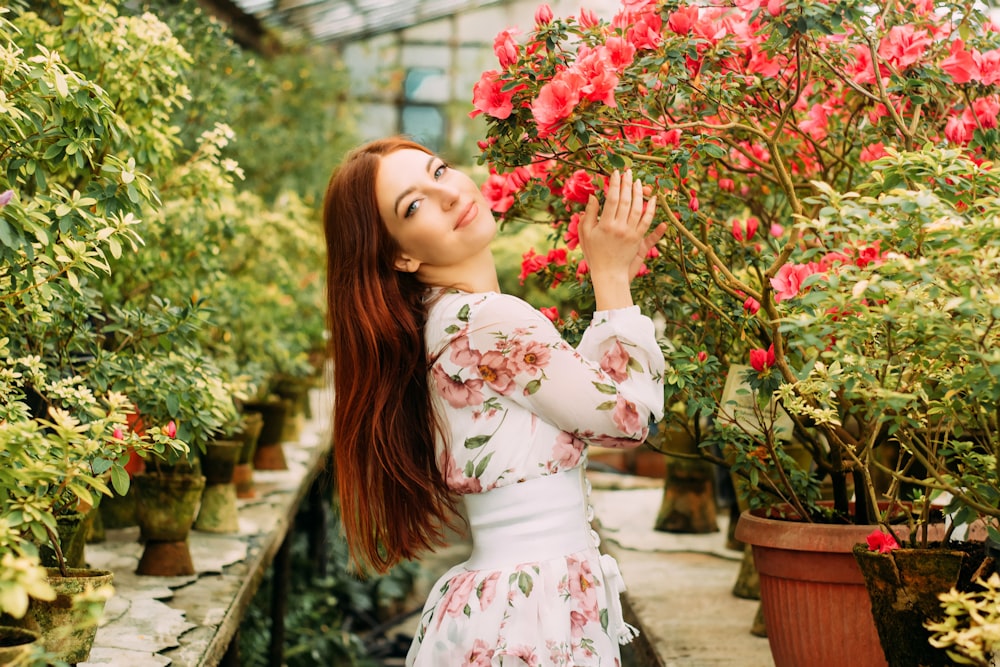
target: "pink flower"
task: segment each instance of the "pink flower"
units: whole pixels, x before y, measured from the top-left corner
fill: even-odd
[[[498,33],[494,42],[494,51],[499,63],[502,68],[507,68],[516,63],[519,55],[519,46],[513,37],[517,33],[517,29],[506,29]]]
[[[503,650],[503,655],[517,658],[527,667],[539,667],[540,663],[539,659],[535,652],[535,649],[527,645],[520,645],[509,647]]]
[[[589,273],[589,266],[586,260],[581,260],[578,265],[576,273],[576,277],[579,282],[583,282],[584,277]]]
[[[759,301],[752,297],[747,297],[743,305],[744,310],[752,314],[756,314],[760,309],[761,305]]]
[[[928,47],[933,43],[933,38],[923,29],[916,29],[911,23],[892,27],[879,44],[878,55],[887,61],[898,70],[902,70],[919,61]]]
[[[593,182],[592,176],[585,169],[577,169],[566,182],[563,188],[563,194],[566,199],[577,203],[586,204],[589,198],[592,194],[596,193],[597,189]]]
[[[635,403],[627,400],[620,393],[616,399],[616,405],[612,414],[612,419],[621,432],[628,434],[638,434],[643,430],[644,424],[638,413]]]
[[[466,571],[458,574],[449,581],[447,590],[439,605],[438,628],[446,616],[458,616],[462,613],[475,587],[475,578],[478,572],[472,571]]]
[[[498,351],[490,351],[483,354],[477,369],[481,377],[489,386],[502,395],[510,394],[514,386],[514,374],[506,357]]]
[[[542,307],[538,309],[552,322],[557,322],[559,318],[558,309],[555,307]]]
[[[668,16],[667,26],[671,31],[679,35],[686,35],[692,31],[694,25],[698,22],[700,9],[697,5],[687,5],[679,8]]]
[[[9,189],[0,194],[0,207],[3,207],[10,203],[14,194],[14,190]]]
[[[995,129],[998,125],[998,116],[1000,116],[1000,102],[997,95],[993,95],[988,97],[980,97],[973,101],[972,106],[972,111],[978,124],[985,129]]]
[[[170,438],[175,438],[177,433],[177,427],[175,422],[172,419],[163,429],[163,433]]]
[[[495,598],[497,583],[500,576],[500,571],[495,571],[483,580],[476,589],[477,596],[479,599],[481,610],[485,610],[492,603]]]
[[[972,131],[961,117],[953,116],[949,118],[946,124],[944,133],[946,138],[950,143],[958,145],[966,145],[972,137]]]
[[[600,23],[595,13],[591,10],[581,8],[579,19],[580,26],[586,29],[595,27]]]
[[[535,22],[537,26],[541,26],[548,25],[553,19],[553,12],[551,8],[547,3],[542,3],[536,10],[534,17]]]
[[[769,229],[769,233],[772,237],[779,238],[784,234],[784,230],[783,226],[777,223],[773,223]]]
[[[432,369],[432,376],[435,382],[435,386],[442,397],[452,407],[458,409],[470,406],[482,405],[484,399],[482,393],[483,380],[476,378],[472,378],[463,381],[456,376],[449,376],[440,365],[435,365]]]
[[[452,456],[446,450],[442,454],[439,467],[443,470],[447,487],[456,493],[460,494],[473,493],[481,493],[483,490],[481,481],[477,478],[473,477],[467,477]]]
[[[578,213],[574,213],[571,217],[568,224],[567,229],[564,235],[564,240],[569,250],[573,250],[577,248],[579,244],[579,221],[580,217]]]
[[[473,102],[474,110],[468,114],[471,118],[483,113],[499,119],[507,119],[513,111],[513,90],[503,91],[504,82],[500,79],[499,74],[496,70],[490,70],[483,73],[481,79],[474,85],[473,96]]]
[[[605,44],[608,57],[614,68],[618,71],[622,71],[633,62],[635,56],[636,50],[635,46],[619,36],[613,36],[608,38]]]
[[[491,173],[481,187],[481,191],[493,211],[503,213],[510,209],[514,202],[514,196],[508,179],[501,175],[495,173]]]
[[[863,162],[871,162],[887,155],[883,142],[875,142],[864,147],[859,154],[859,159]]]
[[[599,613],[597,593],[597,583],[588,560],[569,557],[567,560],[569,596],[573,603],[573,610],[571,614],[571,631],[574,637],[579,637],[583,635],[583,628],[589,623],[599,621]]]
[[[120,440],[124,439],[124,433],[122,428],[119,427],[114,429],[112,436],[115,440]]]
[[[877,529],[868,535],[866,539],[869,550],[884,554],[900,547],[897,541],[890,535],[882,532]]]
[[[531,104],[532,114],[538,126],[539,137],[545,137],[552,133],[560,123],[571,114],[580,100],[581,94],[580,89],[584,82],[578,74],[556,77],[542,86],[537,97]]]
[[[697,357],[697,358],[699,362],[703,362],[707,360],[708,356],[707,352],[703,350],[698,352]]]
[[[533,375],[542,371],[551,361],[551,351],[543,342],[531,339],[528,343],[516,342],[509,351],[509,357],[515,373],[528,373]]]
[[[813,263],[797,265],[797,264],[783,264],[775,277],[770,279],[771,286],[776,292],[775,297],[777,301],[787,300],[793,298],[799,294],[803,282],[811,275],[817,272],[817,266]]]
[[[697,212],[700,208],[700,204],[696,192],[692,191],[689,197],[688,205],[689,209],[693,212]]]
[[[750,350],[750,363],[753,369],[758,372],[762,372],[766,369],[772,367],[775,363],[775,354],[773,344],[766,350],[759,348]]]
[[[576,438],[570,434],[562,431],[558,434],[554,444],[552,454],[552,459],[560,469],[567,469],[573,467],[579,462],[584,446],[583,441]]]
[[[528,276],[543,270],[548,266],[548,262],[545,256],[539,256],[533,248],[529,248],[522,256],[522,264],[521,272],[519,276],[520,283],[523,284],[525,280]]]
[[[950,46],[950,55],[941,62],[940,67],[950,76],[955,84],[963,84],[979,78],[979,68],[976,61],[977,52],[974,48],[971,52],[964,49],[964,42],[960,39],[955,39]]]
[[[658,14],[645,14],[640,18],[627,30],[626,39],[639,50],[655,50],[659,46],[663,39],[662,32],[662,20]]]
[[[482,353],[471,349],[470,341],[467,335],[461,335],[454,338],[450,347],[450,358],[452,362],[464,368],[472,368],[478,365]]]
[[[619,341],[615,340],[611,347],[605,352],[600,362],[600,366],[611,378],[614,382],[621,382],[627,379],[628,375],[628,365],[631,357]]]

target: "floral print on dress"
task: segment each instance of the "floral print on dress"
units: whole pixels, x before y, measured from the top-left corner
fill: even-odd
[[[426,333],[434,408],[446,436],[438,445],[438,463],[449,487],[459,494],[474,494],[579,467],[585,461],[588,444],[634,448],[644,441],[651,420],[662,417],[663,355],[656,342],[652,322],[635,307],[597,313],[576,349],[563,340],[549,319],[520,299],[495,293],[433,292]],[[495,667],[620,666],[619,643],[608,634],[608,602],[597,547],[553,559],[515,563],[498,570],[470,570],[459,564],[440,578],[426,603],[407,662],[408,667],[490,666]],[[515,526],[510,539],[518,540]]]

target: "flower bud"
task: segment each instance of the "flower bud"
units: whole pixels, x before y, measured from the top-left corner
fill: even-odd
[[[544,3],[537,8],[534,16],[536,25],[541,26],[548,25],[553,19],[553,13],[551,7],[546,3]]]

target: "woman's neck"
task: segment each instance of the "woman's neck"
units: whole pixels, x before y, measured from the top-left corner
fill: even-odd
[[[430,287],[452,288],[471,293],[496,292],[500,291],[496,268],[492,253],[488,250],[471,257],[461,264],[444,267],[438,267],[423,265],[417,270],[417,278],[424,284]]]

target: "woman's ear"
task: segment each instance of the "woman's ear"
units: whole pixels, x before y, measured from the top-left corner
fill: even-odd
[[[415,273],[420,266],[419,260],[414,259],[404,254],[400,254],[395,261],[394,266],[397,271],[409,273]]]

